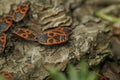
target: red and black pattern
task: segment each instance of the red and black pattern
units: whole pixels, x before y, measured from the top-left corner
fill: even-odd
[[[71,28],[67,27],[62,27],[60,28],[55,28],[44,33],[38,38],[38,42],[41,44],[48,45],[60,44],[65,42],[68,41],[68,38],[71,33],[72,35]]]

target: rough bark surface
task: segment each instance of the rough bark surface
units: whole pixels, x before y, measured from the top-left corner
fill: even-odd
[[[23,25],[27,25],[29,29],[31,29],[40,35],[46,30],[50,28],[58,27],[63,26],[68,26],[73,28],[73,33],[70,38],[68,42],[64,44],[50,46],[46,46],[30,42],[22,40],[22,39],[11,43],[15,46],[12,48],[12,52],[7,52],[7,54],[11,54],[7,56],[7,64],[4,58],[0,58],[0,67],[1,71],[8,71],[12,73],[15,78],[15,80],[46,80],[45,78],[49,75],[46,69],[49,66],[54,66],[59,70],[64,70],[66,67],[68,63],[79,63],[80,59],[82,58],[86,58],[90,66],[99,64],[102,60],[104,60],[106,56],[111,56],[111,52],[109,49],[109,39],[111,35],[110,33],[110,29],[106,27],[108,23],[97,18],[93,16],[94,10],[93,12],[93,7],[90,5],[86,6],[82,5],[84,2],[84,0],[29,0],[31,1],[31,5],[29,14],[29,18],[28,22],[23,24]],[[24,0],[17,0],[13,1],[13,0],[9,1],[3,2],[7,4],[10,6],[6,8],[4,9],[6,10],[0,10],[1,14],[6,13],[10,11],[9,7],[10,7],[11,4],[16,4],[13,8],[17,6],[20,3],[26,1]],[[8,42],[7,46],[9,46],[11,42]],[[0,3],[1,7],[2,3]]]

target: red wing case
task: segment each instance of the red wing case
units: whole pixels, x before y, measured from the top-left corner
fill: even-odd
[[[7,15],[2,18],[0,18],[0,32],[4,32],[8,30],[12,25],[13,23],[13,17],[11,15]]]
[[[26,2],[26,3],[21,4],[17,7],[18,8],[14,10],[13,15],[14,21],[17,22],[21,21],[26,15],[29,9],[30,2]]]
[[[22,28],[17,28],[13,31],[13,35],[14,34],[26,40],[33,41],[37,41],[37,34],[32,31],[28,29]]]
[[[40,44],[49,45],[59,44],[67,42],[68,40],[69,35],[72,33],[70,28],[64,27],[60,28],[55,28],[44,33],[38,38],[38,41]]]

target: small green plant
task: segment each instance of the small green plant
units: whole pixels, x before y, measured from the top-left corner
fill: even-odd
[[[0,75],[0,80],[10,80],[4,77],[5,76]]]
[[[95,12],[95,16],[99,17],[110,22],[115,23],[120,23],[120,17],[116,17],[112,15],[107,14],[110,12],[114,12],[113,11],[120,8],[120,5],[112,5],[110,6],[109,6],[100,10]]]
[[[97,80],[96,77],[96,76],[95,72],[90,72],[88,69],[87,62],[86,64],[83,60],[80,64],[79,68],[81,69],[77,70],[76,71],[75,67],[74,67],[71,65],[68,66],[67,71],[67,75],[66,77],[64,73],[63,75],[63,73],[58,71],[53,68],[50,68],[49,70],[52,80]]]

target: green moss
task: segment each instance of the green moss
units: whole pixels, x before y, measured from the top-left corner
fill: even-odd
[[[96,76],[95,72],[92,72],[88,70],[88,67],[87,62],[86,64],[83,60],[80,64],[79,68],[81,69],[77,70],[76,69],[73,65],[69,65],[67,69],[67,76],[63,73],[58,71],[53,68],[49,68],[49,70],[52,80],[97,80],[96,77]]]

